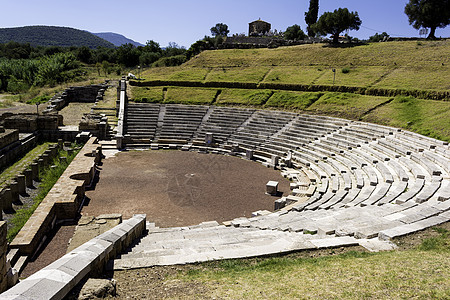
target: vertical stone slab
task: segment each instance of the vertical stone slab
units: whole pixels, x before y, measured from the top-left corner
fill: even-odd
[[[56,156],[57,152],[57,147],[56,145],[52,145],[49,149],[49,155],[52,159],[53,158]]]
[[[248,150],[247,148],[246,153],[246,159],[251,160],[253,160],[253,156],[254,154],[253,150]]]
[[[32,176],[32,180],[33,180],[37,181],[39,178],[39,167],[38,163],[32,163],[31,166]]]
[[[9,188],[7,188],[3,190],[2,197],[2,210],[5,211],[11,211],[12,209],[12,196],[11,189]]]
[[[28,169],[24,171],[25,181],[25,183],[26,187],[30,188],[33,187],[33,173],[31,169]]]
[[[279,163],[279,159],[280,157],[276,155],[272,155],[271,160],[271,164],[275,167],[277,167]]]
[[[14,181],[10,183],[10,187],[12,198],[12,202],[15,203],[20,201],[18,185],[19,184],[15,181]]]
[[[59,149],[63,149],[63,142],[64,144],[63,139],[58,139],[58,147]]]
[[[45,161],[41,158],[39,159],[38,160],[38,164],[39,170],[41,170],[45,167],[44,162]]]
[[[16,180],[18,184],[18,192],[20,195],[24,195],[26,194],[26,190],[25,175],[24,175],[21,174],[16,177]]]
[[[45,152],[42,156],[44,166],[46,166],[50,164],[50,162],[51,158],[50,158],[49,154],[45,154]]]

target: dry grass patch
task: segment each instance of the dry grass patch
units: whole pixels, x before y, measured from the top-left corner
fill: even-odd
[[[353,67],[350,66],[342,68],[336,68],[335,79],[334,84],[340,86],[363,87],[367,87],[371,85],[378,80],[384,75],[390,72],[392,69],[388,67]],[[330,68],[325,71],[325,74],[318,79],[314,84],[323,85],[333,85],[333,81],[334,75],[331,68]]]
[[[282,47],[275,49],[253,49],[249,50],[237,49],[206,51],[184,64],[187,67],[193,67],[214,68],[218,67],[279,66],[311,66],[311,65],[340,67],[353,66],[359,67],[364,66],[427,66],[431,64],[439,64],[443,63],[447,66],[450,62],[450,40],[443,41],[423,41],[420,45],[415,41],[396,42],[374,43],[366,45],[345,47],[333,47],[322,44],[303,45],[288,47]]]
[[[326,72],[328,68],[320,67],[299,66],[295,67],[274,67],[266,77],[263,82],[270,83],[276,83],[299,84],[312,84],[314,80],[322,75]]]
[[[216,68],[212,70],[206,77],[206,81],[219,82],[250,82],[257,83],[263,80],[264,77],[271,68],[265,67],[254,67],[252,68]]]

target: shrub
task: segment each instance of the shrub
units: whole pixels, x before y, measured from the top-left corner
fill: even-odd
[[[342,72],[342,73],[346,74],[350,72],[350,68],[346,67],[345,67],[341,70]]]
[[[47,95],[42,95],[44,96],[39,96],[29,100],[25,103],[30,104],[44,103],[50,100],[51,98],[51,97]]]

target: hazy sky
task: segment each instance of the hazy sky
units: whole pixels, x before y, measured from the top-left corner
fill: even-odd
[[[209,29],[217,23],[226,23],[229,27],[231,33],[248,33],[248,23],[259,18],[272,24],[272,29],[284,30],[294,24],[299,24],[305,31],[304,12],[309,8],[309,0],[280,0],[276,1],[262,0],[226,0],[222,1],[204,0],[136,0],[132,1],[100,0],[79,0],[75,1],[57,0],[0,0],[0,27],[15,27],[31,25],[48,25],[72,27],[93,32],[114,32],[119,33],[144,44],[148,40],[155,40],[165,47],[170,41],[189,47],[192,43],[210,33]],[[408,0],[319,0],[320,9],[319,16],[326,11],[332,11],[337,8],[345,7],[352,11],[357,11],[362,21],[362,28],[358,31],[350,31],[349,35],[361,38],[367,38],[376,33],[385,31],[392,36],[418,36],[418,31],[411,27],[404,12],[404,7]],[[450,37],[450,26],[444,29],[437,29],[436,36]]]

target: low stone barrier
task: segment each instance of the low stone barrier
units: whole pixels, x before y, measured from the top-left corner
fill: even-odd
[[[98,273],[102,272],[108,261],[113,258],[124,249],[131,245],[134,240],[142,235],[146,226],[146,215],[134,215],[133,217],[91,240],[65,255],[61,258],[22,281],[7,291],[0,295],[0,299],[20,299],[25,300],[30,299],[62,299],[82,280],[88,275],[94,276]]]
[[[7,226],[6,222],[2,221],[1,223],[0,221],[0,293],[6,290],[7,288],[7,275],[8,269],[6,265],[7,249],[6,234],[7,236]]]
[[[37,250],[42,240],[49,230],[51,230],[57,219],[74,219],[76,216],[84,198],[85,192],[85,186],[91,182],[95,173],[95,165],[100,161],[101,155],[101,145],[97,144],[97,139],[94,137],[89,140],[67,168],[27,222],[9,246],[13,249],[18,248],[21,255],[31,255]]]

